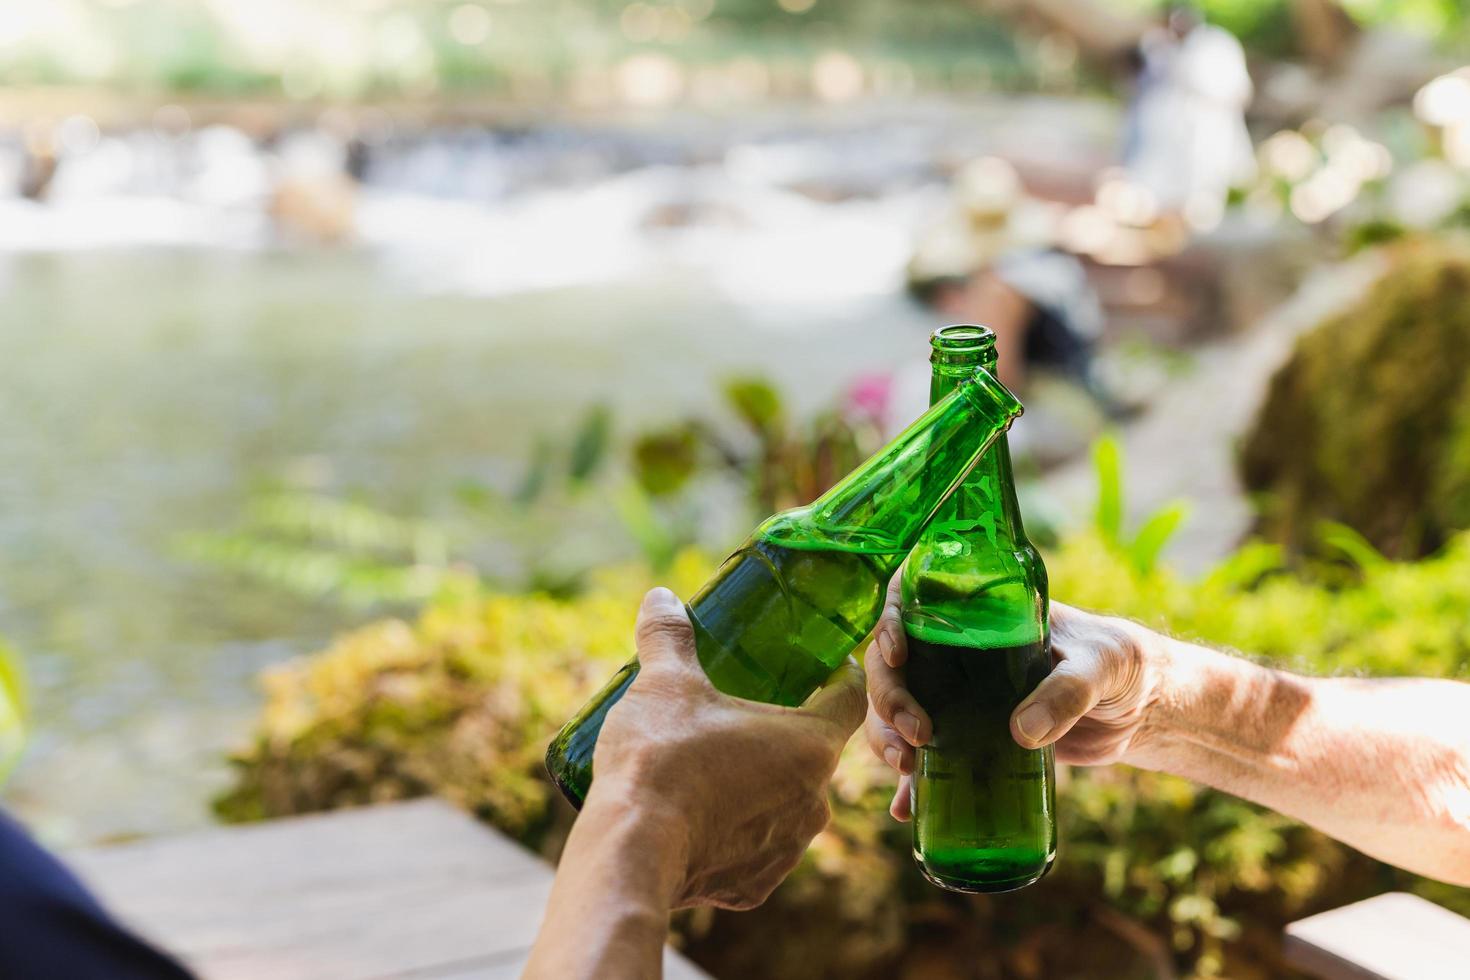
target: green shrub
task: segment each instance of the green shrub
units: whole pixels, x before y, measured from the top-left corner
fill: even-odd
[[[1242,470],[1247,485],[1262,496],[1264,533],[1299,550],[1309,549],[1322,519],[1341,522],[1359,531],[1380,550],[1396,557],[1410,558],[1434,552],[1454,530],[1470,528],[1470,253],[1455,247],[1419,242],[1399,247],[1386,274],[1362,301],[1300,338],[1293,356],[1273,379],[1258,421],[1245,441]]]
[[[675,927],[689,951],[718,975],[793,978],[892,976],[1148,976],[1162,958],[1201,975],[1280,976],[1279,927],[1291,918],[1393,887],[1413,887],[1441,901],[1467,903],[1464,893],[1393,871],[1277,815],[1176,778],[1121,767],[1064,772],[1061,790],[1062,852],[1052,876],[1018,896],[961,898],[922,882],[908,857],[906,830],[885,815],[893,780],[857,739],[849,746],[834,784],[834,819],[795,874],[760,911],[743,914],[701,912],[680,917]],[[266,673],[267,702],[255,743],[238,757],[238,785],[218,806],[226,819],[253,819],[432,793],[443,795],[550,857],[557,851],[573,815],[542,775],[541,752],[554,730],[630,651],[633,612],[652,575],[624,567],[599,574],[589,591],[575,599],[465,592],[436,600],[414,623],[389,619],[344,636],[326,651]],[[1414,564],[1373,562],[1333,589],[1281,571],[1281,548],[1250,544],[1202,579],[1188,582],[1159,567],[1142,571],[1125,550],[1092,533],[1071,540],[1048,558],[1056,596],[1312,671],[1465,676],[1470,660],[1470,536],[1460,537],[1438,558]],[[685,553],[660,579],[687,596],[711,569],[700,557]]]

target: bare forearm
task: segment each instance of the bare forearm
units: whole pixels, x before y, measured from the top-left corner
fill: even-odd
[[[575,980],[579,978],[645,978],[659,976],[671,902],[679,881],[678,851],[682,845],[656,821],[649,821],[630,807],[592,793],[569,838],[543,923],[524,976],[530,980]]]
[[[1260,667],[1247,661],[1176,641],[1165,641],[1157,658],[1161,675],[1156,698],[1129,760],[1148,768],[1176,773],[1270,807],[1300,820],[1371,855],[1416,872],[1460,884],[1470,884],[1470,685],[1439,680],[1370,680],[1310,678]]]

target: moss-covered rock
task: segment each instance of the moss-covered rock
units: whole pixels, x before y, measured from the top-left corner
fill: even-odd
[[[1309,548],[1323,519],[1348,524],[1391,557],[1416,557],[1437,550],[1454,530],[1470,527],[1470,250],[1422,242],[1398,247],[1388,271],[1363,300],[1302,337],[1290,359],[1274,378],[1258,421],[1243,445],[1242,472],[1247,486],[1260,494],[1263,533],[1300,551]]]

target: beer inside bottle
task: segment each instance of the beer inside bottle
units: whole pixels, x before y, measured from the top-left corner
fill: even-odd
[[[1015,495],[1008,448],[1003,435],[938,512],[909,557],[902,579],[902,610],[909,651],[907,685],[933,722],[933,738],[917,752],[912,799],[914,856],[925,875],[936,884],[957,891],[994,893],[1033,884],[1048,871],[1056,854],[1055,771],[1053,749],[1025,750],[1015,743],[1008,728],[1011,713],[1051,670],[1046,568],[1025,535]],[[954,326],[935,331],[931,396],[940,400],[977,364],[995,368],[994,335],[984,327]]]
[[[977,460],[1022,410],[1012,395],[985,370],[976,368],[962,378],[915,423],[811,505],[777,514],[764,522],[687,604],[700,663],[716,689],[739,697],[790,706],[800,705],[867,636],[881,615],[887,583],[919,537],[924,526]],[[637,661],[630,662],[568,722],[548,747],[547,770],[571,802],[579,808],[590,787],[596,738],[607,713],[637,676]]]

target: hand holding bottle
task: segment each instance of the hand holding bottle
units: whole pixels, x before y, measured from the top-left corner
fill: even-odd
[[[1054,744],[1058,762],[1077,765],[1101,765],[1130,760],[1158,686],[1159,669],[1149,652],[1160,637],[1130,621],[1097,615],[1055,602],[1051,603],[1050,620],[1054,669],[1011,715],[1011,735],[1020,746],[1031,749]],[[910,782],[917,747],[927,743],[932,733],[932,722],[906,687],[907,643],[899,612],[899,587],[897,577],[890,587],[887,604],[866,657],[870,701],[865,733],[872,751],[903,776],[890,809],[897,820],[909,820]]]
[[[802,707],[791,708],[734,698],[715,690],[697,660],[693,630],[681,602],[667,589],[655,589],[644,599],[636,632],[641,671],[620,703],[609,712],[594,758],[598,774],[584,816],[611,810],[627,813],[664,830],[659,852],[679,865],[672,906],[711,905],[727,908],[750,908],[761,903],[800,859],[812,837],[824,828],[830,815],[826,788],[843,747],[861,722],[864,708],[862,672],[850,657]]]
[[[540,933],[523,974],[528,980],[657,976],[671,908],[695,906],[747,909],[760,904],[798,863],[810,841],[829,821],[827,787],[842,749],[862,720],[863,674],[850,657],[802,707],[790,708],[744,700],[718,692],[699,665],[692,626],[681,602],[665,588],[646,595],[637,620],[636,645],[642,669],[607,715],[595,751],[598,775],[565,847]]]

